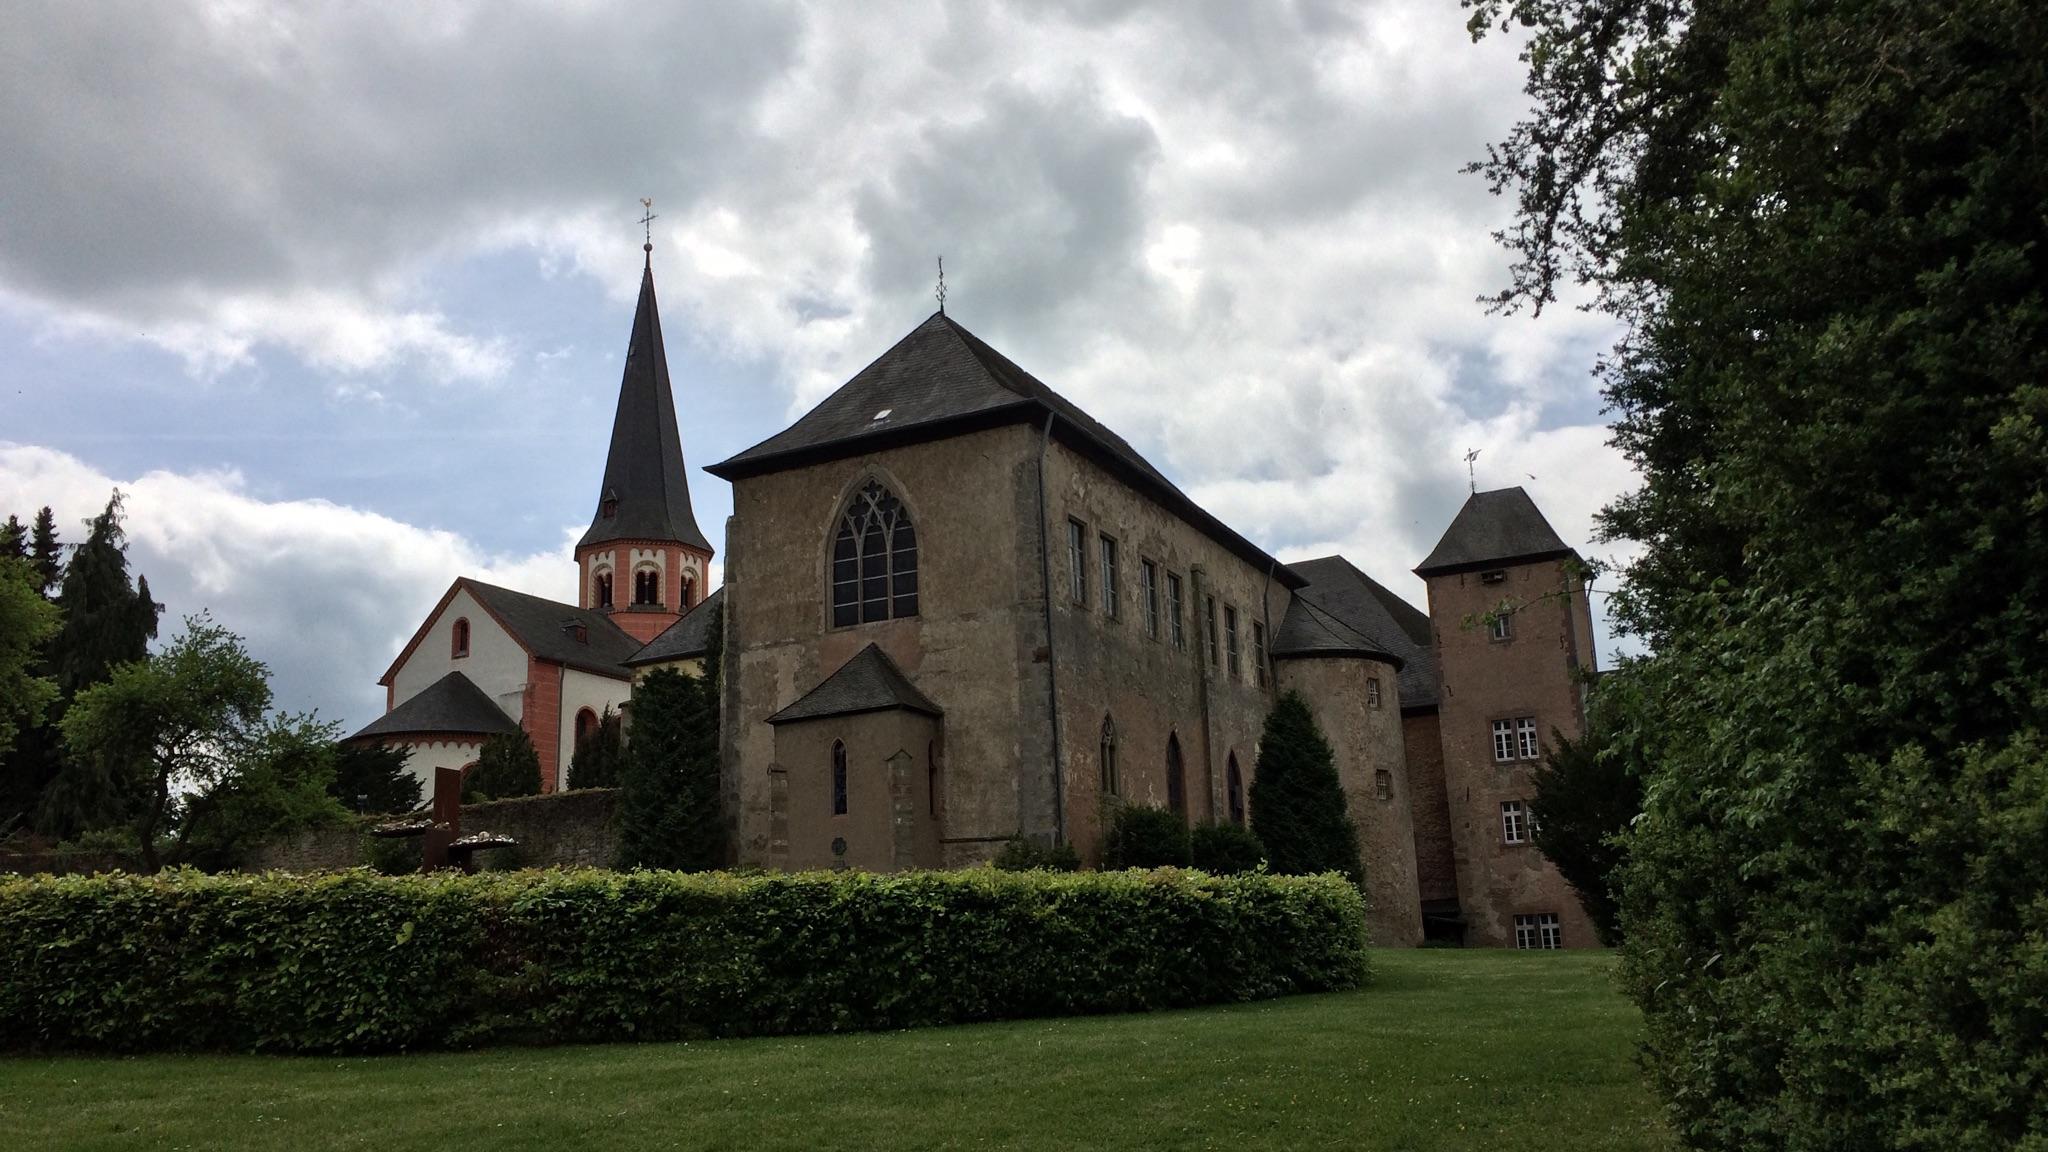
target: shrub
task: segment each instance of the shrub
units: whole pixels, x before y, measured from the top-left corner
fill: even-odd
[[[209,876],[181,869],[154,876],[44,877],[0,882],[0,1044],[11,1048],[349,1052],[513,1042],[544,1043],[898,1028],[976,1020],[1166,1008],[1356,987],[1366,976],[1364,907],[1355,889],[1334,878],[1210,877],[1191,872],[1023,874],[977,869],[888,875],[853,872],[740,876],[662,872],[545,871],[381,877],[364,870],[315,876]]]
[[[369,868],[381,874],[394,876],[418,873],[423,863],[423,840],[419,837],[394,838],[365,835],[362,839],[361,857]]]
[[[1265,851],[1258,837],[1250,829],[1234,824],[1223,823],[1198,825],[1190,834],[1190,848],[1193,867],[1218,875],[1229,875],[1254,871],[1267,862]]]
[[[1071,844],[1043,845],[1031,839],[1020,837],[1008,841],[992,861],[994,867],[1001,870],[1016,872],[1032,871],[1075,872],[1080,870],[1080,858]]]
[[[1104,838],[1102,866],[1107,869],[1186,867],[1190,864],[1189,833],[1184,817],[1165,809],[1120,803],[1110,811]]]
[[[622,715],[607,705],[595,727],[575,744],[568,776],[568,789],[610,788],[620,786],[627,754],[623,733]]]
[[[528,734],[522,729],[511,733],[492,737],[483,745],[476,763],[464,780],[461,800],[466,803],[539,794],[542,790],[541,771],[537,752]]]
[[[1333,754],[1304,697],[1294,690],[1281,695],[1266,720],[1250,796],[1252,824],[1275,872],[1305,875],[1334,870],[1357,881],[1362,879],[1357,834],[1348,814]]]

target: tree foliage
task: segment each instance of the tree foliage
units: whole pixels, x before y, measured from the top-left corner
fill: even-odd
[[[336,773],[338,727],[303,716],[279,716],[247,736],[220,777],[188,799],[178,814],[177,859],[212,871],[240,867],[254,848],[305,829],[341,823],[348,812],[330,793]]]
[[[1184,817],[1167,809],[1133,804],[1116,804],[1107,814],[1107,827],[1104,835],[1102,866],[1106,869],[1187,867],[1191,864],[1189,831]]]
[[[46,596],[55,595],[64,571],[62,547],[56,531],[54,515],[50,507],[44,505],[35,516],[30,534],[28,557],[40,579],[39,591]]]
[[[568,787],[574,789],[616,787],[622,778],[626,756],[622,717],[607,705],[594,728],[577,742],[570,765]]]
[[[1625,983],[1646,1012],[1647,1054],[1685,1138],[1698,1147],[2048,1147],[2048,769],[2048,629],[2048,213],[2048,51],[2048,8],[2028,0],[1478,0],[1473,29],[1524,28],[1533,113],[1479,166],[1521,209],[1506,237],[1517,265],[1502,305],[1543,304],[1566,277],[1584,281],[1627,331],[1602,368],[1619,444],[1643,475],[1643,487],[1606,510],[1605,531],[1646,545],[1612,604],[1618,620],[1652,647],[1620,735],[1640,757],[1647,791],[1622,881]]]
[[[1531,805],[1533,841],[1573,888],[1603,943],[1613,947],[1622,941],[1618,889],[1627,857],[1626,834],[1643,805],[1643,786],[1634,749],[1626,745],[1608,713],[1631,706],[1628,665],[1603,676],[1589,712],[1586,734],[1578,742],[1554,731],[1541,768],[1535,774]]]
[[[719,799],[718,709],[713,681],[664,668],[649,674],[634,687],[633,724],[619,800],[618,867],[712,870],[725,862],[724,824]]]
[[[542,776],[538,753],[529,735],[522,729],[491,737],[484,744],[474,766],[465,776],[461,798],[466,802],[537,795],[542,791]]]
[[[1252,828],[1266,852],[1271,870],[1286,874],[1310,874],[1333,870],[1362,882],[1361,864],[1356,830],[1349,817],[1333,754],[1304,697],[1297,690],[1283,693],[1266,719],[1250,797]]]
[[[347,810],[368,813],[403,813],[417,809],[423,800],[421,782],[407,767],[409,752],[404,746],[354,743],[338,746],[335,750],[333,780],[329,793]]]
[[[158,837],[165,831],[177,787],[207,789],[220,782],[249,747],[271,699],[266,667],[245,652],[240,639],[203,614],[186,619],[185,630],[156,656],[117,666],[107,681],[80,692],[62,721],[70,765],[45,800],[75,807],[84,827],[104,827],[124,819],[133,823],[139,855],[150,871],[159,867]]]
[[[11,776],[13,767],[11,755],[17,734],[25,726],[35,726],[57,694],[54,678],[41,674],[42,646],[58,628],[58,610],[38,592],[34,569],[25,560],[0,554],[0,765],[7,765]]]

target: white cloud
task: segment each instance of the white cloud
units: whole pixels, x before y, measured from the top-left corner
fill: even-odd
[[[559,548],[525,556],[490,555],[455,533],[411,526],[380,515],[320,500],[267,501],[250,493],[242,477],[230,472],[185,474],[157,471],[126,479],[108,476],[70,455],[42,448],[0,444],[0,507],[26,517],[42,504],[52,506],[62,540],[75,544],[116,487],[124,494],[131,574],[149,577],[153,597],[166,604],[164,636],[176,630],[178,618],[204,609],[246,640],[253,655],[270,665],[279,706],[300,710],[318,707],[322,715],[358,727],[383,711],[383,690],[374,683],[455,576],[466,575],[550,598],[572,600],[576,592],[572,548],[577,529],[565,528]]]

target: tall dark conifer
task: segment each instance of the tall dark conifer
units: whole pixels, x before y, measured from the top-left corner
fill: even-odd
[[[34,520],[29,549],[29,557],[41,578],[43,591],[46,596],[54,596],[63,575],[63,561],[61,544],[56,533],[54,516],[50,507],[44,506],[39,511]]]
[[[28,530],[15,515],[10,514],[4,524],[0,524],[0,559],[12,559],[27,560],[29,555],[28,548]]]
[[[618,866],[695,870],[717,869],[724,861],[723,822],[718,800],[718,711],[711,679],[692,677],[669,668],[653,672],[635,688],[632,725],[620,800]]]
[[[1355,880],[1362,880],[1357,834],[1346,808],[1344,794],[1332,751],[1303,696],[1291,690],[1281,696],[1266,719],[1250,796],[1252,828],[1264,845],[1272,871],[1287,874],[1310,874],[1335,870]]]

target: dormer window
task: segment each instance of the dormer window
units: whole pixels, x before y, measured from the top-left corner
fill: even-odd
[[[451,659],[468,657],[470,650],[470,622],[465,618],[459,618],[454,623],[451,630]]]
[[[599,512],[601,519],[610,520],[616,517],[619,502],[615,493],[608,489],[601,498]]]

